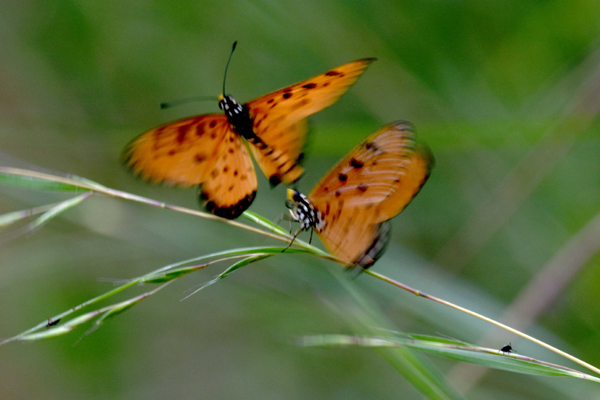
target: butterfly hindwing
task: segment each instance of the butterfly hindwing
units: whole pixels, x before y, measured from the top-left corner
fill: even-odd
[[[236,218],[251,204],[255,196],[257,187],[256,174],[245,144],[241,138],[233,132],[225,115],[219,114],[209,114],[200,116],[184,119],[156,128],[134,139],[125,150],[125,161],[136,173],[153,182],[160,182],[188,187],[196,185],[201,185],[199,194],[208,211],[226,218]]]
[[[223,141],[219,145],[217,153],[207,165],[208,169],[207,177],[199,190],[201,199],[207,210],[219,216],[230,219],[236,218],[249,207],[255,197],[257,188],[257,179],[253,164],[245,144],[241,138],[232,131],[228,130]]]
[[[138,175],[154,183],[163,183],[188,187],[200,184],[206,180],[208,171],[207,166],[215,156],[221,143],[230,129],[229,124],[225,116],[221,114],[209,114],[200,116],[183,119],[153,129],[139,136],[128,145],[124,152],[124,163]]]
[[[272,183],[284,182],[291,183],[298,179],[302,173],[302,167],[298,165],[298,160],[302,153],[302,149],[305,143],[307,129],[304,118],[329,106],[339,99],[360,76],[375,59],[370,58],[355,61],[335,68],[325,73],[284,88],[246,103],[253,121],[253,128],[255,135],[267,146],[252,150],[261,169]]]
[[[343,202],[330,202],[329,214],[325,216],[326,222],[322,231],[317,234],[325,246],[330,252],[350,266],[356,265],[365,268],[373,264],[382,253],[389,239],[389,222],[377,223],[369,213],[354,207],[346,207]]]
[[[322,178],[308,195],[308,199],[314,208],[318,210],[325,222],[323,230],[317,233],[327,248],[336,256],[349,264],[368,266],[374,262],[385,246],[389,230],[385,222],[400,213],[418,192],[427,179],[433,164],[433,158],[428,150],[416,145],[412,126],[408,123],[401,121],[383,127],[365,140],[340,161]]]
[[[291,125],[286,128],[286,135],[282,137],[276,146],[261,148],[257,146],[249,146],[257,163],[264,175],[268,178],[271,185],[275,186],[284,180],[284,184],[294,182],[302,176],[303,169],[299,163],[301,156],[300,152],[304,146],[306,135],[306,120],[303,119]]]

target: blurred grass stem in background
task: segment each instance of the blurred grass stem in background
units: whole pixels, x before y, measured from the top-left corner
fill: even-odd
[[[481,203],[464,225],[438,252],[435,262],[457,271],[461,269],[474,258],[489,241],[521,206],[548,175],[564,158],[569,153],[579,137],[587,133],[597,119],[600,108],[600,100],[597,95],[600,91],[600,47],[597,47],[582,64],[582,68],[588,75],[583,81],[569,103],[564,105],[558,121],[548,130],[536,144],[506,176],[491,193],[488,200]],[[582,73],[579,69],[572,75],[578,75]],[[564,80],[571,80],[570,76]]]

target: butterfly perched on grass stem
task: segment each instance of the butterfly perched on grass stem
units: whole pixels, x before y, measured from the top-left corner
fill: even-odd
[[[257,188],[257,179],[249,151],[253,154],[258,165],[273,187],[281,182],[288,184],[295,181],[301,176],[303,169],[299,164],[307,132],[306,117],[331,105],[356,81],[375,59],[356,60],[319,75],[242,104],[225,94],[225,79],[223,85],[223,93],[219,98],[219,106],[225,114],[206,114],[178,120],[148,131],[132,141],[124,151],[125,162],[135,173],[152,182],[159,182],[186,187],[199,185],[199,196],[207,210],[219,216],[231,219],[238,217],[253,202]]]
[[[434,158],[428,148],[416,143],[412,125],[404,121],[399,121],[383,127],[374,133],[342,159],[321,179],[307,196],[293,189],[287,191],[288,203],[292,220],[302,224],[293,239],[303,230],[313,229],[330,252],[349,266],[370,267],[383,253],[389,238],[390,229],[389,220],[401,212],[417,194],[426,181],[434,164]]]

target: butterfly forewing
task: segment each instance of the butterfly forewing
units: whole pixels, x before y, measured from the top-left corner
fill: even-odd
[[[429,175],[433,162],[430,153],[415,145],[413,130],[411,124],[404,122],[398,122],[383,127],[354,149],[328,172],[308,195],[308,200],[321,214],[325,221],[325,228],[318,234],[326,246],[332,253],[348,263],[358,263],[362,259],[368,264],[369,258],[373,263],[385,243],[387,235],[382,234],[382,223],[392,218],[404,209],[421,188]]]
[[[256,148],[252,153],[261,155],[257,157],[257,162],[270,181],[289,183],[295,181],[302,174],[302,168],[296,164],[305,142],[307,128],[303,119],[331,105],[353,85],[374,59],[362,59],[335,68],[325,73],[303,81],[251,101],[246,104],[253,120],[254,133],[266,144],[266,148]],[[275,156],[273,150],[278,150]]]
[[[135,173],[152,182],[172,184],[187,187],[197,185],[205,181],[207,174],[207,166],[217,153],[219,145],[223,140],[230,129],[226,117],[220,114],[209,114],[201,116],[183,119],[154,129],[141,135],[132,141],[126,148],[124,154],[125,162]]]
[[[412,200],[418,193],[428,178],[435,161],[429,148],[425,146],[417,145],[407,162],[406,166],[398,184],[402,186],[388,197],[379,205],[378,212],[380,221],[392,218],[401,212]]]

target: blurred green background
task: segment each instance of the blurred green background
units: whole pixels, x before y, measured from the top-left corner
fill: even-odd
[[[242,102],[362,57],[379,58],[340,102],[310,118],[307,173],[298,187],[306,192],[349,148],[384,124],[401,118],[412,121],[438,161],[428,184],[406,211],[394,220],[392,243],[374,270],[495,319],[514,309],[512,324],[595,365],[600,365],[599,230],[594,218],[600,211],[600,139],[596,118],[600,104],[600,3],[594,0],[556,1],[381,1],[315,0],[293,1],[3,1],[0,5],[0,165],[82,176],[119,189],[196,209],[195,191],[148,185],[135,179],[119,162],[120,151],[134,136],[171,119],[218,110],[216,102],[189,104],[160,112],[158,102],[194,95],[219,95],[227,55],[234,40],[240,41],[229,70],[228,91]],[[55,339],[27,344],[12,343],[0,348],[0,399],[195,399],[199,398],[298,399],[424,398],[377,353],[368,349],[325,349],[296,347],[295,340],[306,334],[355,333],[362,308],[339,278],[339,266],[307,256],[286,255],[248,266],[183,303],[179,301],[190,287],[209,280],[224,268],[223,264],[188,276],[77,342],[86,329]],[[14,227],[0,232],[0,337],[9,337],[113,287],[107,280],[131,278],[183,259],[230,248],[276,244],[267,239],[218,223],[97,195],[32,234],[14,237]],[[349,282],[398,331],[448,335],[494,348],[510,342],[519,353],[572,366],[554,354],[505,332],[490,337],[490,325],[363,276]],[[583,399],[598,393],[597,384],[566,378],[537,378],[493,370],[473,380],[481,370],[422,355],[453,385],[471,399]],[[0,187],[0,214],[67,199],[66,194]],[[259,192],[251,210],[273,220],[284,211],[285,187],[271,190],[261,174]],[[126,299],[147,288],[137,288],[121,297]]]

